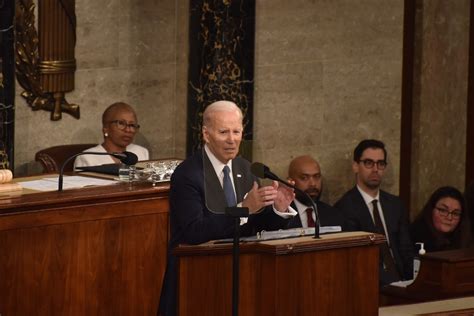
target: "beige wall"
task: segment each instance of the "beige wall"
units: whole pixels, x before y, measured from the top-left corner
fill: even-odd
[[[351,171],[352,151],[360,140],[366,138],[378,138],[387,143],[389,155],[389,166],[384,187],[394,193],[398,193],[402,53],[403,1],[366,0],[362,1],[257,0],[256,47],[255,136],[254,159],[265,162],[281,176],[286,176],[287,163],[295,156],[308,153],[320,161],[325,183],[324,199],[334,202],[344,192],[354,185],[353,175]]]
[[[15,176],[34,173],[42,170],[34,162],[34,154],[40,149],[61,144],[102,142],[101,114],[108,105],[119,100],[132,104],[136,109],[142,128],[136,138],[136,142],[149,148],[152,157],[184,156],[184,139],[185,121],[180,113],[184,113],[187,52],[187,0],[168,0],[164,1],[148,0],[76,0],[77,30],[76,58],[77,65],[75,90],[65,96],[70,103],[80,104],[81,110],[81,119],[77,120],[64,113],[62,120],[54,122],[49,120],[50,114],[45,111],[33,112],[21,97],[16,97],[15,166]],[[21,88],[17,86],[17,95],[21,93]]]
[[[286,176],[286,166],[292,157],[306,153],[312,154],[320,161],[325,178],[325,199],[334,202],[339,195],[353,185],[353,176],[350,169],[352,150],[360,139],[370,137],[382,139],[387,143],[390,163],[384,188],[396,193],[398,189],[398,170],[400,130],[400,100],[402,49],[403,1],[366,0],[362,1],[257,0],[256,48],[254,160],[265,162],[281,176]],[[142,127],[136,143],[149,147],[153,158],[172,156],[183,157],[185,152],[187,31],[188,1],[184,0],[140,1],[136,0],[118,1],[76,0],[76,10],[78,22],[76,56],[78,63],[75,91],[67,95],[67,100],[81,105],[81,120],[75,120],[67,115],[59,122],[50,121],[48,112],[32,112],[21,99],[17,97],[16,148],[16,174],[21,175],[39,170],[33,162],[34,153],[42,148],[59,144],[101,141],[100,116],[106,105],[118,100],[129,102],[136,107]]]
[[[310,153],[320,161],[325,181],[324,199],[332,203],[354,184],[351,164],[353,147],[363,138],[377,138],[386,142],[389,153],[389,163],[384,188],[394,193],[398,193],[403,19],[403,0],[333,0],[257,0],[255,65],[254,160],[266,163],[280,176],[285,177],[288,162],[297,155]],[[149,147],[153,158],[172,156],[184,157],[186,128],[187,46],[188,0],[106,0],[75,0],[78,24],[76,55],[78,66],[75,91],[67,95],[67,100],[81,105],[81,120],[76,120],[65,114],[60,122],[50,122],[48,112],[32,112],[18,96],[16,102],[15,164],[16,176],[39,171],[33,161],[35,152],[43,148],[59,144],[101,141],[100,116],[106,105],[118,100],[129,102],[136,107],[142,127],[136,143]],[[453,0],[442,6],[443,0],[422,2],[438,3],[433,7],[457,18],[444,32],[442,23],[436,31],[443,32],[441,49],[455,48],[450,55],[437,54],[436,35],[428,32],[424,36],[424,68],[436,63],[433,69],[442,73],[430,88],[431,73],[427,72],[420,80],[424,93],[414,122],[415,158],[424,164],[414,163],[414,194],[429,192],[435,183],[428,177],[441,168],[446,170],[435,179],[439,183],[448,178],[450,184],[462,183],[458,175],[463,174],[463,150],[450,141],[452,134],[455,140],[463,134],[462,95],[465,90],[465,55],[455,53],[467,46],[465,30],[468,0],[460,1]],[[454,122],[439,113],[446,103],[457,113]],[[451,71],[441,63],[446,59],[459,59],[464,62]],[[435,119],[438,135],[430,138],[425,130]],[[426,168],[426,161],[437,156],[441,147],[445,148],[440,160]],[[456,90],[444,93],[442,87],[449,83]],[[460,164],[450,166],[450,153]],[[426,19],[425,29],[431,26]]]
[[[463,191],[465,180],[467,88],[468,64],[470,0],[426,0],[418,2],[416,21],[415,69],[414,80],[412,164],[412,216],[419,212],[433,191],[440,186],[451,185]]]

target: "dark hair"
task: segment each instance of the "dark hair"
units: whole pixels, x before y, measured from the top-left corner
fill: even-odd
[[[373,139],[367,139],[363,140],[358,144],[354,150],[353,160],[356,162],[359,162],[364,151],[369,148],[376,149],[382,149],[384,153],[384,159],[386,162],[387,158],[387,152],[385,148],[385,144],[381,141]]]
[[[462,244],[464,243],[468,233],[465,229],[469,229],[465,222],[468,220],[466,205],[463,195],[458,189],[450,186],[445,186],[439,188],[433,192],[415,221],[424,221],[429,228],[433,235],[439,239],[446,238],[440,236],[440,233],[434,228],[432,215],[436,205],[440,199],[448,197],[455,199],[460,203],[461,209],[461,217],[459,223],[453,232],[451,232],[449,238],[454,246],[458,248],[463,246]],[[443,240],[439,240],[440,243]]]

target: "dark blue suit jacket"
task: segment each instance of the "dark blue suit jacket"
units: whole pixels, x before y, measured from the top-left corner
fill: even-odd
[[[171,235],[169,247],[168,263],[160,301],[160,312],[164,315],[176,315],[176,290],[177,282],[176,259],[171,253],[172,249],[181,243],[190,244],[197,244],[216,239],[228,238],[233,237],[234,219],[222,214],[227,206],[224,193],[217,176],[204,150],[198,152],[181,163],[174,172],[171,179],[170,200],[170,221]],[[237,156],[232,162],[232,171],[237,200],[238,203],[242,201],[244,196],[251,188],[257,178],[251,174],[249,161]],[[253,235],[263,229],[268,230],[280,227],[281,218],[273,212],[272,207],[267,207],[259,213],[249,216],[247,224],[241,226],[241,236]]]
[[[380,202],[382,206],[385,221],[391,248],[397,268],[403,279],[411,279],[413,276],[413,266],[414,250],[409,233],[408,215],[401,201],[398,197],[380,190]],[[342,211],[345,221],[345,227],[350,231],[357,231],[376,232],[375,226],[367,206],[362,196],[356,186],[343,196],[334,206]],[[380,283],[383,285],[396,281],[387,274],[382,267],[382,260],[380,260]]]

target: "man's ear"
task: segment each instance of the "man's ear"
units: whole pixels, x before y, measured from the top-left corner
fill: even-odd
[[[355,174],[357,174],[359,171],[359,166],[360,166],[358,162],[354,161],[353,161],[352,165],[352,169]]]
[[[206,126],[203,126],[202,129],[202,133],[203,139],[205,142],[206,143],[210,142],[209,141],[209,134],[208,130]]]

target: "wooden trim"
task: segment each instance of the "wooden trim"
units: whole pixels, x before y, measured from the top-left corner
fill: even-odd
[[[311,236],[298,237],[294,238],[269,240],[263,241],[241,243],[240,248],[240,253],[244,254],[249,253],[264,253],[274,255],[284,255],[308,252],[351,247],[358,247],[370,245],[379,245],[386,241],[385,236],[366,232],[344,232],[340,233],[322,235],[320,239],[315,239]],[[212,241],[198,245],[180,245],[173,250],[174,254],[179,257],[186,256],[202,256],[232,254],[232,242],[222,243]]]
[[[466,150],[465,173],[465,180],[466,188],[474,179],[474,148],[472,145],[472,141],[474,138],[474,7],[471,0],[470,15],[469,38],[469,51],[468,74],[467,108],[466,111],[467,118],[466,137]]]
[[[412,134],[412,117],[413,95],[414,52],[415,38],[415,23],[416,1],[410,0],[404,0],[404,19],[403,42],[402,88],[401,105],[401,129],[400,152],[400,168],[399,191],[400,197],[405,203],[410,210],[411,192],[411,184]]]

